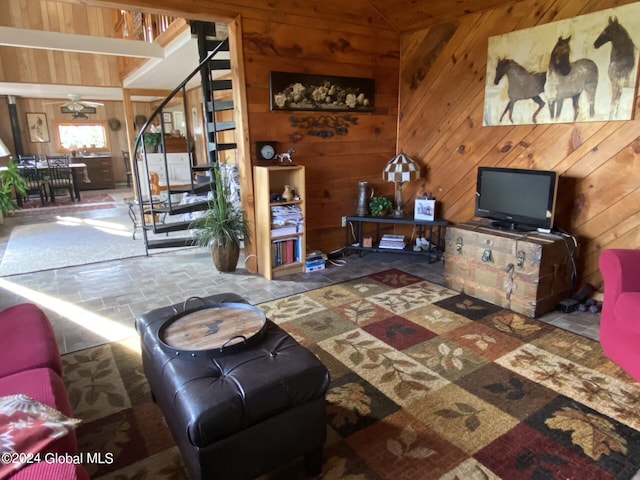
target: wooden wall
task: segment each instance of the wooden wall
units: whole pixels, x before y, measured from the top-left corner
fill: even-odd
[[[601,279],[596,261],[603,248],[640,248],[640,121],[580,123],[482,127],[488,37],[600,10],[631,2],[563,0],[522,1],[466,17],[456,21],[403,35],[400,72],[400,99],[399,146],[423,165],[424,179],[406,186],[405,197],[409,201],[418,194],[432,191],[439,204],[439,215],[452,222],[463,222],[473,217],[477,165],[502,166],[556,170],[560,175],[557,225],[576,236],[580,244],[578,271],[580,281],[600,285]]]
[[[306,167],[307,248],[328,251],[340,248],[344,243],[344,233],[341,227],[341,217],[355,212],[359,180],[369,181],[378,192],[393,193],[393,185],[382,183],[381,174],[385,164],[394,154],[396,142],[399,52],[399,33],[389,31],[366,29],[338,22],[319,20],[312,24],[307,21],[301,29],[299,17],[284,17],[276,23],[247,15],[242,22],[251,154],[255,158],[254,141],[278,141],[279,153],[294,147],[293,161]],[[305,130],[291,125],[291,117],[300,118],[310,116],[318,118],[327,113],[313,112],[269,111],[269,71],[301,72],[319,74],[373,78],[375,82],[375,112],[356,113],[357,124],[350,127],[346,135],[323,138],[311,135]]]
[[[0,47],[0,82],[10,82],[117,87],[121,86],[117,57],[82,53],[26,48]],[[5,0],[0,3],[0,25],[20,28],[51,31],[74,34],[93,35],[110,37],[115,35],[114,27],[113,10],[68,3],[49,2],[37,0]]]

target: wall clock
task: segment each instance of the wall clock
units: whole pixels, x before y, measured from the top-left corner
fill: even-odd
[[[275,160],[277,146],[277,142],[271,141],[262,141],[260,142],[256,142],[256,157],[257,161],[271,161]]]

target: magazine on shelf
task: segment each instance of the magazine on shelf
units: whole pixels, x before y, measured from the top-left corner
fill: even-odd
[[[393,249],[397,249],[399,250],[404,249],[406,245],[405,244],[404,242],[399,243],[397,242],[385,242],[381,241],[379,244],[379,248]]]
[[[404,242],[405,238],[405,236],[404,235],[396,234],[384,234],[381,239],[381,241],[389,241]]]

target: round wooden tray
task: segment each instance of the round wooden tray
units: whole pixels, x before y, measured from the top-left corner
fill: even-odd
[[[242,303],[221,303],[204,306],[200,308],[188,310],[169,319],[159,328],[158,335],[161,345],[166,352],[173,355],[178,355],[190,358],[219,356],[238,351],[258,341],[263,335],[266,325],[266,317],[261,310],[251,305]]]

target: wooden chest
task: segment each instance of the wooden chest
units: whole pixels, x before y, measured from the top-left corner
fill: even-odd
[[[467,223],[448,227],[446,235],[444,274],[446,285],[455,290],[522,314],[534,318],[555,309],[558,303],[569,296],[573,270],[573,241],[559,235],[530,232],[525,233],[504,231],[489,227],[484,224]]]

